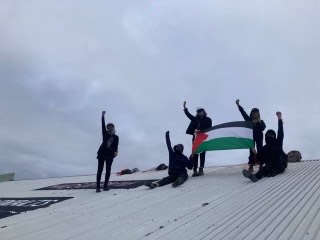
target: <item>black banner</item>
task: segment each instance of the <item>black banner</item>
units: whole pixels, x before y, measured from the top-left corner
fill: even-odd
[[[36,197],[32,198],[0,198],[0,219],[3,218],[18,214],[24,212],[31,211],[40,208],[44,208],[56,203],[73,198],[74,197]]]
[[[56,185],[46,187],[35,190],[69,190],[90,189],[96,189],[96,183],[94,182],[84,182],[82,183],[67,183]],[[108,185],[111,189],[129,189],[136,188],[142,186],[147,183],[152,183],[150,182],[159,181],[154,179],[155,180],[139,180],[119,181],[110,181]],[[104,183],[105,182],[101,182],[101,188],[103,187]]]

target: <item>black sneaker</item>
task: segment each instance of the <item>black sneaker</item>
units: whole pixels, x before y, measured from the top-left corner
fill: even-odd
[[[156,186],[156,184],[154,183],[148,183],[144,185],[150,188],[150,189],[154,189]]]
[[[245,177],[249,179],[253,182],[257,182],[258,181],[257,177],[248,170],[244,169],[243,170],[242,172],[244,176]]]
[[[192,177],[200,176],[199,175],[199,174],[196,169],[195,171],[194,169]]]
[[[103,188],[104,191],[109,191],[111,189],[108,187],[109,186]]]
[[[96,193],[98,193],[102,191],[100,189],[96,189]]]
[[[198,176],[203,176],[204,175],[203,168],[199,168],[199,171]]]

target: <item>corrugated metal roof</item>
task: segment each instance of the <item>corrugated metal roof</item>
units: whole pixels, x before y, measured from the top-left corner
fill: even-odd
[[[243,166],[237,166],[221,168],[207,168],[205,177],[191,178],[183,185],[174,190],[170,185],[150,190],[143,187],[127,190],[113,190],[97,194],[91,190],[49,191],[31,191],[29,190],[56,184],[70,182],[94,181],[94,176],[56,179],[25,181],[1,183],[0,188],[1,197],[75,196],[75,198],[44,208],[0,220],[0,227],[5,225],[5,228],[0,228],[0,239],[44,239],[48,240],[59,239],[117,239],[254,239],[320,239],[320,161],[307,161],[299,163],[290,164],[288,169],[284,174],[271,178],[265,178],[255,184],[242,176],[241,170]],[[144,179],[153,179],[165,176],[166,172],[140,173],[119,177],[113,176],[113,180]]]

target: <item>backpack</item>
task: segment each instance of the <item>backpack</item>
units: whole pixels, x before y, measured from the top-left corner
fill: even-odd
[[[300,162],[302,158],[301,153],[298,151],[293,150],[292,152],[291,150],[288,154],[288,162]]]

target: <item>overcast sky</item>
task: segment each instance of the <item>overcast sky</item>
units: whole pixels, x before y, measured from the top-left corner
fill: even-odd
[[[317,0],[303,1],[275,0],[266,1],[168,0],[155,1],[145,0],[110,1],[84,0],[27,1],[0,0],[0,173],[15,172],[18,179],[74,175],[95,173],[97,165],[96,152],[102,141],[100,119],[102,109],[107,111],[106,120],[115,123],[117,132],[120,138],[119,155],[114,161],[113,171],[129,168],[147,169],[168,161],[164,135],[166,130],[170,130],[173,144],[180,143],[185,144],[185,153],[189,156],[191,148],[191,137],[184,134],[189,122],[182,110],[182,104],[185,99],[192,114],[200,106],[205,108],[215,124],[243,119],[234,102],[238,97],[242,106],[249,112],[254,107],[258,107],[268,129],[277,127],[275,112],[279,110],[283,112],[285,132],[284,151],[300,150],[304,159],[320,158],[319,145],[320,99],[320,4]],[[247,163],[248,150],[232,151],[208,152],[206,166]]]

